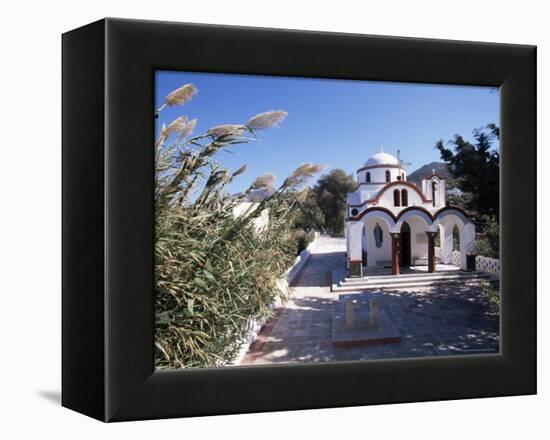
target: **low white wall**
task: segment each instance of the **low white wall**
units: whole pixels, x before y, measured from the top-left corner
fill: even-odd
[[[247,324],[248,331],[247,335],[240,348],[238,353],[234,359],[228,365],[238,365],[241,363],[253,342],[255,341],[259,333],[265,324],[266,320],[259,321],[254,319],[249,318]]]
[[[475,260],[476,271],[484,272],[494,274],[500,276],[500,261],[497,259],[490,258],[482,256],[477,256]]]
[[[278,280],[277,287],[281,292],[282,294],[288,292],[289,286],[300,271],[304,266],[309,258],[312,250],[319,235],[317,232],[314,239],[296,258],[294,263],[282,278]],[[266,323],[266,320],[258,320],[249,318],[247,323],[248,331],[247,335],[241,346],[237,355],[229,365],[239,365],[245,356],[251,346]],[[283,303],[281,297],[285,295],[279,295],[271,305],[270,308],[274,308],[282,306]]]
[[[289,285],[294,279],[299,272],[304,266],[309,258],[311,254],[311,247],[314,242],[313,242],[306,248],[297,256],[293,265],[286,273],[286,280]]]

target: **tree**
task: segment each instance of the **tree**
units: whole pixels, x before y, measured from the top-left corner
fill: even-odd
[[[325,225],[325,217],[323,212],[317,202],[316,192],[309,188],[305,188],[297,199],[298,200],[294,224],[294,229],[300,229],[306,232],[315,231],[319,231],[323,229]]]
[[[346,210],[346,202],[347,194],[353,191],[357,188],[357,184],[351,175],[346,174],[342,169],[336,169],[322,176],[311,191],[311,196],[313,200],[309,202],[311,210],[315,213],[315,218],[319,219],[321,213],[323,221],[315,220],[316,225],[323,225],[330,233],[337,234],[343,233]]]
[[[448,190],[447,195],[447,204],[450,206],[456,206],[466,208],[469,204],[471,200],[472,196],[470,193],[451,193]],[[454,188],[455,186],[451,187]]]
[[[452,141],[447,142],[448,149],[442,140],[437,142],[436,147],[440,152],[441,157],[447,164],[449,172],[456,181],[458,188],[465,194],[464,201],[467,209],[475,210],[481,215],[495,216],[498,220],[499,210],[499,153],[493,146],[494,141],[499,138],[499,128],[494,124],[490,124],[485,127],[473,131],[475,143],[468,142],[461,136],[457,134]]]

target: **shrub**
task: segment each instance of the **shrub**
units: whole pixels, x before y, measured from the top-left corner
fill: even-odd
[[[491,258],[495,258],[493,250],[490,245],[488,240],[486,239],[482,239],[475,242],[475,253],[482,256]]]
[[[296,242],[296,255],[299,255],[303,250],[307,248],[310,243],[314,240],[315,236],[315,231],[309,231],[307,232],[300,228],[294,230],[294,235]]]
[[[483,281],[481,285],[483,295],[496,307],[500,307],[500,295],[498,291],[492,286],[490,282],[484,281]]]

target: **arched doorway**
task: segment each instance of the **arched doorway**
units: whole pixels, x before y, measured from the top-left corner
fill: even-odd
[[[399,261],[401,266],[411,266],[411,228],[407,222],[403,222],[400,231]]]
[[[440,248],[441,261],[445,264],[452,264],[458,266],[463,270],[467,270],[467,253],[473,248],[475,241],[475,226],[473,222],[457,209],[449,207],[444,209],[442,213],[438,215],[436,220],[441,229],[441,250]]]

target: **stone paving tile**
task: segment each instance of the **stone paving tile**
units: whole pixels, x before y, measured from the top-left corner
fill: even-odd
[[[370,291],[369,295],[379,298],[381,308],[386,311],[402,337],[402,343],[361,347],[331,347],[331,306],[339,298],[330,291],[330,271],[345,265],[345,243],[343,239],[320,237],[316,242],[309,260],[291,286],[292,292],[291,298],[269,328],[269,334],[261,344],[253,344],[242,364],[257,364],[362,360],[488,353],[499,353],[499,312],[484,297],[479,286],[450,285],[398,290]]]

